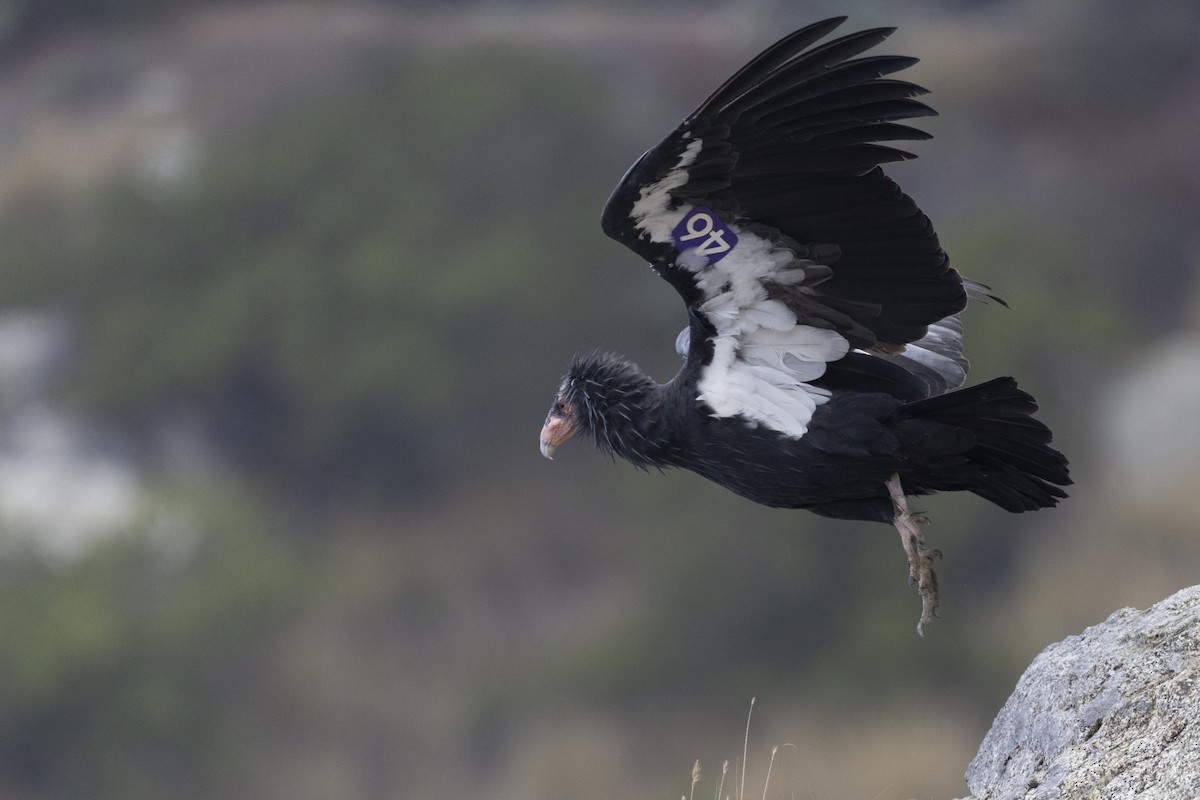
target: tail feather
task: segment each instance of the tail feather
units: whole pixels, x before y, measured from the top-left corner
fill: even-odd
[[[975,443],[964,455],[965,460],[934,472],[929,476],[929,488],[936,491],[968,490],[1009,511],[1018,512],[1053,506],[1068,494],[1060,487],[1071,485],[1067,460],[1063,454],[1051,447],[1052,433],[1044,424],[1032,417],[1038,406],[1033,397],[1018,388],[1014,378],[1004,377],[976,386],[908,404],[901,411],[905,417],[935,421],[971,433]]]

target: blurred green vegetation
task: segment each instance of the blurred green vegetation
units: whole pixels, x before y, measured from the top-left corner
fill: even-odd
[[[362,85],[320,104],[271,121],[243,148],[209,155],[186,186],[157,187],[131,176],[105,186],[88,203],[93,215],[64,237],[70,199],[18,196],[0,226],[8,251],[0,289],[10,304],[66,307],[80,326],[80,352],[63,390],[71,406],[134,432],[165,416],[187,413],[238,463],[308,485],[342,481],[394,488],[425,485],[438,471],[458,463],[471,448],[495,446],[495,411],[512,406],[515,388],[545,376],[536,356],[563,355],[537,345],[537,331],[559,329],[565,312],[552,302],[575,277],[555,262],[580,222],[594,217],[593,202],[576,215],[546,214],[545,199],[564,191],[559,178],[570,162],[573,185],[588,177],[589,165],[567,161],[575,142],[588,140],[597,113],[580,100],[597,92],[587,81],[532,62],[486,56],[452,62],[388,61],[364,65]],[[529,357],[512,359],[514,345]]]
[[[313,572],[263,504],[242,492],[208,487],[201,496],[195,489],[165,492],[154,514],[91,549],[86,558],[63,564],[48,562],[39,553],[7,550],[0,562],[0,703],[0,756],[6,784],[33,788],[44,796],[103,796],[110,797],[197,796],[224,786],[211,767],[218,762],[233,771],[241,766],[242,713],[270,672],[262,660],[278,627],[313,597]],[[192,788],[179,794],[179,780]]]
[[[74,321],[74,351],[51,393],[57,406],[122,434],[147,465],[172,470],[157,446],[164,429],[179,424],[198,434],[246,491],[232,497],[198,479],[180,508],[187,547],[177,554],[155,534],[161,520],[148,518],[62,567],[19,551],[0,560],[0,703],[5,731],[0,752],[0,782],[40,796],[200,796],[247,791],[263,780],[253,761],[269,755],[247,737],[275,728],[288,700],[269,688],[295,669],[286,639],[317,636],[317,651],[334,645],[318,620],[331,614],[353,629],[376,617],[412,636],[425,635],[421,617],[442,621],[465,561],[421,592],[420,526],[404,519],[434,491],[452,503],[460,485],[473,492],[498,480],[510,491],[516,484],[503,471],[516,434],[530,458],[538,458],[532,434],[572,345],[549,335],[575,324],[603,329],[611,319],[606,307],[579,302],[592,291],[579,277],[603,274],[585,241],[600,241],[595,210],[625,153],[600,157],[620,142],[602,140],[604,89],[594,78],[540,59],[497,50],[449,60],[362,53],[349,90],[257,121],[232,147],[210,153],[181,181],[160,183],[130,170],[81,195],[38,185],[11,196],[0,213],[0,293],[7,308],[61,309]],[[474,508],[466,525],[446,525],[463,543],[428,544],[435,562],[489,538],[495,512]],[[397,565],[373,591],[358,551]],[[289,715],[319,727],[329,711],[300,707]],[[647,275],[633,267],[615,282],[644,289]],[[622,334],[626,342],[649,338],[631,316]],[[480,584],[509,579],[482,563]],[[648,321],[657,341],[676,324]],[[374,538],[379,525],[395,529],[383,545]],[[478,693],[459,686],[465,710]]]

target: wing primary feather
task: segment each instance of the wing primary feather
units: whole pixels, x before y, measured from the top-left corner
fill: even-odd
[[[839,86],[828,91],[811,92],[807,86],[799,86],[762,100],[745,110],[740,118],[741,123],[748,126],[777,125],[789,119],[810,119],[821,111],[850,107],[865,107],[872,103],[894,100],[906,100],[929,93],[923,87],[904,81],[879,78],[844,86]]]
[[[823,38],[846,21],[848,17],[838,16],[808,25],[779,40],[739,70],[714,91],[699,107],[692,116],[701,116],[718,98],[737,96],[758,84],[767,76],[795,57],[809,46]]]
[[[757,92],[738,108],[739,119],[751,124],[755,119],[773,111],[789,108],[800,110],[819,105],[819,99],[836,97],[852,102],[858,99],[853,90],[892,97],[911,97],[927,94],[928,90],[910,82],[882,77],[912,65],[917,59],[894,56],[880,56],[855,60],[833,67],[824,73],[806,80],[791,82],[772,91]]]
[[[898,149],[875,144],[860,144],[841,147],[835,150],[810,153],[801,152],[762,159],[749,158],[740,166],[745,175],[791,173],[799,172],[812,173],[839,171],[865,171],[884,163],[915,159],[914,154]]]
[[[770,127],[774,133],[791,133],[792,129],[811,128],[818,126],[857,122],[881,122],[927,116],[937,116],[937,112],[923,103],[911,99],[884,99],[859,105],[835,106],[821,110],[816,113],[787,118]]]
[[[890,141],[926,141],[933,137],[927,132],[909,126],[893,123],[873,123],[815,135],[808,140],[808,144],[814,148],[827,149],[848,145]]]
[[[721,100],[719,111],[722,115],[729,113],[737,114],[744,99],[752,100],[755,95],[773,95],[779,90],[826,73],[832,68],[854,57],[880,43],[893,32],[895,28],[876,28],[849,34],[803,53],[784,63],[737,96]]]

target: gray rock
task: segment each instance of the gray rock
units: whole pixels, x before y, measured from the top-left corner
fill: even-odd
[[[1035,659],[1000,712],[966,773],[973,800],[1047,800],[1054,797],[1069,800],[1123,800],[1127,798],[1175,800],[1200,796],[1200,588],[1194,587],[1179,592],[1143,612],[1123,608],[1106,621],[1049,647]]]

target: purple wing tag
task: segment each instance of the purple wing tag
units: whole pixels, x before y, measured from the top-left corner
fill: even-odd
[[[735,233],[719,219],[713,211],[705,207],[699,206],[692,209],[673,230],[672,235],[676,248],[681,252],[691,250],[703,259],[705,265],[711,265],[721,260],[736,246],[738,239]]]

